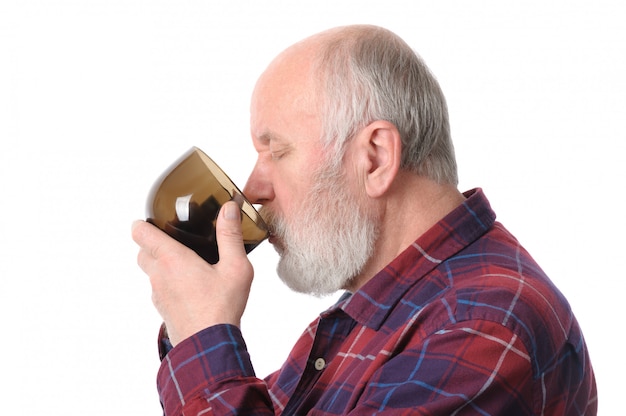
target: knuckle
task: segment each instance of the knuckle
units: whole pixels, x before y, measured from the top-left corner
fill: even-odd
[[[232,239],[242,238],[242,230],[236,227],[223,227],[215,231],[220,235],[220,236],[225,238]]]

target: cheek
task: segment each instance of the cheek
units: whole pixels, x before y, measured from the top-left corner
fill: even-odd
[[[274,186],[274,190],[277,204],[284,213],[291,213],[296,212],[306,199],[312,188],[311,180],[313,175],[305,168],[306,164],[283,171],[278,173]]]
[[[301,188],[295,187],[285,187],[279,191],[275,192],[276,196],[272,208],[275,213],[290,222],[293,217],[298,215],[298,213],[301,209],[303,201],[303,196],[301,193]]]

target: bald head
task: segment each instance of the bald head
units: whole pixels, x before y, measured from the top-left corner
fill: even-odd
[[[346,143],[361,129],[373,121],[384,120],[393,123],[400,133],[402,140],[402,168],[438,182],[457,185],[456,163],[450,133],[446,101],[438,83],[419,56],[399,37],[387,29],[369,25],[355,25],[333,28],[309,37],[289,47],[275,58],[260,78],[254,91],[253,102],[257,108],[263,105],[263,96],[282,96],[280,111],[285,111],[285,123],[289,113],[295,110],[306,113],[318,123],[319,138],[327,145],[333,145],[339,155]]]
[[[323,86],[323,81],[320,77],[323,73],[320,67],[320,61],[334,43],[354,42],[358,34],[364,31],[376,29],[372,26],[346,26],[331,29],[312,35],[292,45],[276,56],[262,74],[257,82],[253,95],[253,100],[269,95],[276,96],[281,95],[290,97],[289,104],[299,106],[303,104],[314,106],[324,91]]]
[[[313,73],[313,61],[312,56],[317,46],[312,42],[305,43],[301,42],[290,47],[277,56],[270,64],[257,81],[253,94],[253,105],[264,105],[258,100],[265,100],[281,97],[281,103],[286,106],[285,111],[294,106],[302,110],[310,111],[314,108],[304,108],[313,105],[314,93],[316,89],[312,81]]]

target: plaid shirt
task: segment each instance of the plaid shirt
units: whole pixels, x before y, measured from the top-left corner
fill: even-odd
[[[306,329],[281,369],[264,380],[256,378],[241,333],[237,327],[226,325],[210,327],[182,342],[164,357],[158,376],[158,389],[166,415],[270,415],[331,415],[336,414],[379,415],[595,415],[597,407],[596,384],[583,336],[567,302],[517,240],[498,223],[482,190],[466,192],[467,200],[428,231],[353,295],[346,294]]]

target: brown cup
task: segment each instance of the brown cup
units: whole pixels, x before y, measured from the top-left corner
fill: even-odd
[[[214,264],[219,260],[215,230],[216,219],[222,205],[228,201],[235,200],[240,204],[241,209],[243,240],[247,254],[268,237],[267,226],[253,205],[244,197],[242,193],[214,161],[198,148],[193,147],[176,161],[159,177],[150,190],[147,200],[146,214],[147,220],[183,244],[192,249],[209,263]]]

